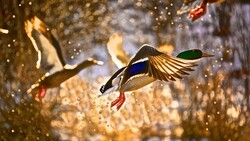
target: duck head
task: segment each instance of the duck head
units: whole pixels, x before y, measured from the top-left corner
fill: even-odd
[[[178,58],[190,60],[199,59],[203,57],[210,57],[215,56],[210,54],[205,53],[198,49],[192,49],[194,50],[189,50],[182,52],[176,56],[178,57]]]
[[[100,92],[103,94],[99,95],[99,97],[102,96],[106,95],[117,90],[118,89],[118,85],[119,81],[118,79],[120,78],[116,78],[112,79],[106,83],[106,84],[101,86],[100,91]]]
[[[106,83],[106,84],[101,86],[100,91],[102,94],[98,96],[98,97],[106,95],[112,92],[117,90],[119,87],[120,81],[123,75],[123,72],[126,67],[124,67],[120,69],[115,73],[114,74]]]

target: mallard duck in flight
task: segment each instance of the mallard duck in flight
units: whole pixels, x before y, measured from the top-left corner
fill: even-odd
[[[51,70],[42,77],[34,84],[31,87],[27,92],[30,94],[36,93],[36,100],[37,100],[45,96],[46,92],[46,89],[51,88],[58,87],[62,83],[75,75],[83,69],[89,67],[93,65],[101,65],[104,63],[103,62],[95,60],[91,58],[88,59],[83,61],[77,65],[71,66],[66,64],[66,63],[63,58],[63,53],[62,55],[61,47],[59,43],[50,31],[48,27],[39,19],[35,17],[30,20],[25,21],[25,30],[35,49],[38,53],[38,60],[36,66],[38,68],[39,68],[44,65],[45,65],[49,66]]]
[[[189,11],[188,19],[189,18],[191,18],[192,22],[193,22],[206,14],[207,9],[207,5],[210,4],[215,3],[219,3],[225,0],[201,0],[203,1],[199,0],[184,0],[184,3],[181,9],[177,11],[178,16],[179,15],[185,13]]]
[[[31,87],[27,92],[30,94],[31,93],[35,93],[36,95],[35,99],[38,100],[44,97],[48,88],[54,88],[60,86],[60,84],[79,73],[82,69],[95,65],[100,65],[104,64],[100,61],[95,60],[91,58],[88,59],[82,62],[73,68],[68,69],[64,69],[56,72],[50,75],[46,75],[46,74],[42,77],[34,84]]]
[[[214,56],[209,54],[204,53],[198,49],[190,50],[181,53],[176,57],[172,57],[148,45],[143,45],[136,54],[130,61],[127,66],[121,68],[116,72],[113,75],[107,82],[107,83],[100,88],[100,92],[102,93],[99,97],[110,93],[114,91],[119,91],[120,93],[119,97],[111,103],[111,107],[116,105],[118,110],[121,108],[126,99],[124,93],[129,91],[133,91],[143,87],[154,81],[159,80],[166,81],[166,82],[170,81],[174,81],[177,79],[181,79],[183,75],[188,75],[187,71],[193,71],[192,67],[197,66],[197,62],[198,62],[200,58]]]

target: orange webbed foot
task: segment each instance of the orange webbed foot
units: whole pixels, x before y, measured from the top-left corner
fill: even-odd
[[[42,86],[40,90],[36,95],[35,100],[38,101],[45,96],[46,92],[46,88]]]
[[[124,92],[120,92],[120,94],[118,98],[111,103],[111,108],[116,105],[117,106],[117,110],[119,110],[122,106],[126,99],[125,94],[124,96]]]
[[[119,96],[116,100],[112,101],[111,106],[111,108],[117,104],[120,100],[119,98]]]
[[[206,14],[207,4],[207,2],[203,1],[200,6],[196,7],[196,8],[191,10],[188,16],[188,18],[191,18],[192,19],[192,23],[193,22]]]

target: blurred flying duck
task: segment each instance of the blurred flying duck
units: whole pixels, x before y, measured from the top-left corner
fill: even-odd
[[[214,55],[204,53],[198,49],[190,50],[181,53],[176,57],[172,57],[148,45],[143,45],[136,54],[130,61],[127,66],[123,67],[113,74],[113,75],[107,82],[107,83],[100,88],[100,92],[102,93],[99,97],[110,93],[114,91],[119,91],[120,93],[119,97],[111,103],[111,107],[116,105],[118,111],[126,100],[124,93],[129,91],[133,91],[143,87],[154,81],[158,80],[167,81],[165,82],[171,81],[175,81],[176,78],[181,79],[183,75],[188,75],[187,71],[193,71],[192,67],[197,66],[197,63],[201,57],[210,57]]]
[[[181,9],[177,11],[178,16],[179,15],[185,13],[189,11],[188,19],[189,18],[191,18],[192,22],[193,22],[206,14],[207,9],[207,5],[213,3],[219,3],[225,0],[184,0],[183,7],[182,5]]]
[[[123,50],[122,46],[123,40],[123,36],[117,33],[116,33],[112,35],[111,35],[107,44],[107,49],[111,57],[113,62],[115,63],[118,68],[121,68],[127,65],[130,59],[127,53]]]
[[[35,17],[30,20],[25,21],[25,30],[35,49],[38,53],[38,59],[36,65],[37,68],[40,68],[42,66],[49,67],[50,69],[49,73],[47,73],[42,77],[34,84],[31,87],[27,92],[30,94],[36,93],[36,100],[37,100],[45,96],[47,87],[48,88],[52,88],[60,86],[61,83],[72,77],[82,70],[83,69],[89,67],[93,65],[101,65],[104,63],[103,62],[95,60],[91,58],[88,59],[83,61],[77,65],[71,66],[66,64],[66,63],[63,58],[63,56],[59,42],[56,39],[50,31],[48,27],[39,19]]]
[[[117,33],[111,35],[108,42],[107,43],[107,49],[110,55],[112,60],[114,63],[119,69],[125,66],[129,63],[131,57],[125,51],[122,46],[123,42],[123,36],[121,34]],[[157,46],[157,51],[158,50],[165,53],[166,54],[170,55],[173,51],[174,47],[172,45],[168,44],[164,44],[158,47]]]
[[[31,92],[32,94],[35,93],[36,95],[35,99],[38,100],[44,97],[46,93],[46,89],[50,88],[54,88],[60,86],[60,84],[72,77],[74,76],[83,69],[89,67],[93,65],[100,65],[104,64],[100,61],[97,61],[91,58],[88,59],[82,62],[73,68],[67,69],[63,69],[59,71],[52,73],[54,74],[48,75],[46,74],[38,80],[37,81],[36,83],[32,85],[30,89],[29,88],[27,92],[30,94]]]

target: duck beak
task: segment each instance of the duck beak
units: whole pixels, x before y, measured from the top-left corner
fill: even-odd
[[[91,61],[98,65],[102,65],[105,64],[101,61],[96,60],[92,58],[89,58],[86,60]]]
[[[202,57],[213,57],[214,55],[209,54],[205,53],[202,53]]]
[[[101,65],[105,64],[101,61],[97,61],[97,63],[96,61],[97,65]]]

